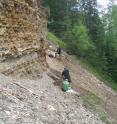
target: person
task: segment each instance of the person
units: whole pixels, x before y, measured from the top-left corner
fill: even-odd
[[[62,48],[58,47],[56,53],[55,54],[55,58],[58,53],[59,57],[61,56],[61,49]]]
[[[63,80],[66,80],[67,79],[69,83],[71,83],[71,79],[70,75],[69,70],[65,67],[62,73]]]

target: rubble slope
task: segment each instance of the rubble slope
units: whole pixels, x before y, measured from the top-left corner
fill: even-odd
[[[64,93],[59,87],[53,84],[54,80],[48,76],[49,75],[45,72],[40,80],[17,80],[3,76],[0,76],[0,124],[103,124],[103,123],[99,118],[98,116],[93,114],[90,112],[83,106],[82,101],[77,95],[73,94]]]

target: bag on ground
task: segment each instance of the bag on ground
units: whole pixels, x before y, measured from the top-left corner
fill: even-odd
[[[64,80],[63,83],[63,89],[65,92],[71,89],[70,84],[67,80]]]

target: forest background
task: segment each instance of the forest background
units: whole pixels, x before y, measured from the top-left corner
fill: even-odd
[[[108,7],[105,9],[101,9],[101,12],[98,5],[97,0],[43,0],[43,3],[46,8],[48,15],[49,19],[48,24],[48,37],[52,37],[54,38],[53,34],[58,37],[61,41],[60,46],[64,49],[70,54],[76,55],[77,57],[95,73],[99,75],[99,77],[114,89],[117,90],[117,5],[113,4],[113,1],[108,1]]]

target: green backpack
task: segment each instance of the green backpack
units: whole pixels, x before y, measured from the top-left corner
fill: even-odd
[[[70,88],[70,83],[66,80],[64,80],[63,83],[63,89],[65,92],[69,90]]]

